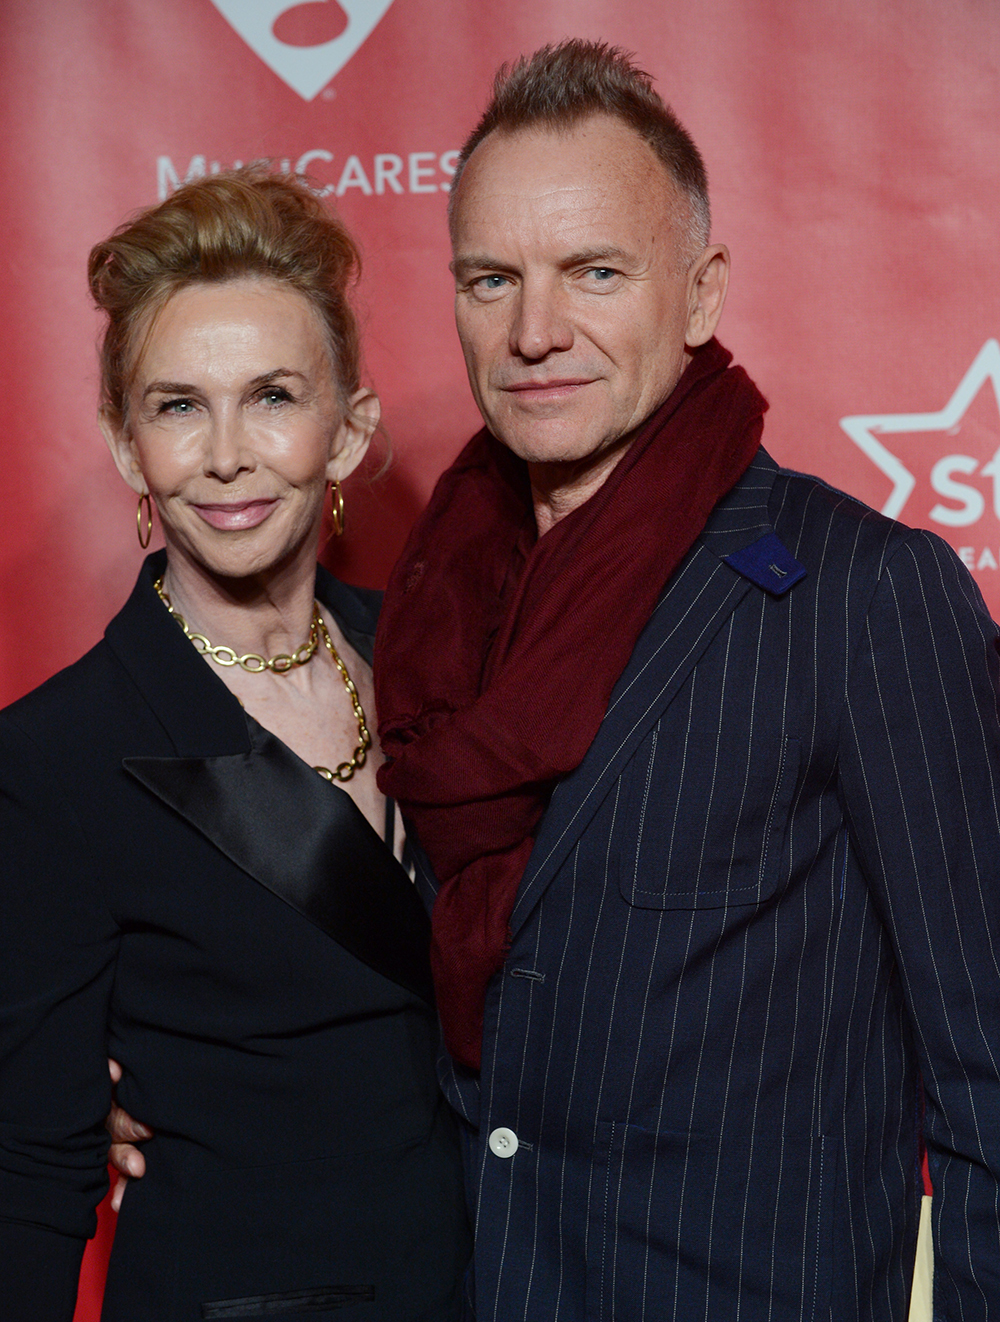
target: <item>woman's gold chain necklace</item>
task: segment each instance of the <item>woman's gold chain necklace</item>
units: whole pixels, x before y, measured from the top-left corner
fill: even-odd
[[[205,635],[190,630],[185,619],[173,607],[160,577],[154,583],[154,589],[170,614],[199,652],[210,657],[218,664],[226,667],[237,665],[249,673],[261,673],[266,670],[279,674],[285,673],[294,667],[304,665],[312,659],[319,642],[318,609],[315,604],[308,640],[292,654],[278,654],[268,659],[258,654],[248,653],[240,656],[230,647],[213,645]]]
[[[174,609],[164,588],[162,576],[154,582],[154,589],[170,614],[199,653],[206,655],[221,666],[238,665],[249,673],[259,673],[268,670],[276,674],[284,674],[294,667],[307,664],[315,653],[321,637],[346,687],[358,726],[359,742],[350,760],[340,763],[333,771],[320,765],[313,768],[328,781],[348,782],[357,770],[365,765],[367,754],[372,742],[365,715],[356,687],[334,644],[328,629],[315,602],[308,639],[292,654],[278,654],[269,659],[251,652],[240,656],[232,649],[223,645],[213,645],[204,634],[191,632],[184,618]]]
[[[344,683],[351,701],[354,715],[358,725],[359,741],[350,759],[339,764],[333,771],[323,766],[314,766],[315,770],[326,779],[331,781],[335,779],[342,782],[350,780],[357,769],[365,765],[368,750],[372,742],[370,733],[367,727],[365,714],[356,687],[335,647],[325,622],[317,611],[314,618],[324,643],[330,653]]]

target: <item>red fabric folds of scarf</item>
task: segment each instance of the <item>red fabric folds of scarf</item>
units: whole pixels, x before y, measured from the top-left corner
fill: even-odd
[[[388,760],[378,774],[380,788],[398,801],[413,824],[441,884],[432,919],[432,963],[445,1039],[453,1056],[471,1069],[479,1067],[486,984],[506,957],[510,916],[539,821],[556,783],[579,765],[597,732],[613,689],[666,582],[697,538],[714,506],[746,471],[760,443],[766,401],[728,352],[713,340],[698,350],[667,401],[641,426],[618,464],[594,495],[537,539],[526,466],[486,431],[479,432],[441,478],[390,579],[380,620],[375,662],[379,730]]]

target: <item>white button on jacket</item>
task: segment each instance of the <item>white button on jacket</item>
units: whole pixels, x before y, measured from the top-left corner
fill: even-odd
[[[519,1143],[517,1135],[509,1129],[504,1127],[499,1127],[490,1133],[488,1141],[489,1146],[494,1155],[503,1158],[512,1157],[517,1150]]]

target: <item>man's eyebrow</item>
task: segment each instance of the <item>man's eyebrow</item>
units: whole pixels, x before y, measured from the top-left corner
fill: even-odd
[[[560,264],[566,269],[577,266],[598,266],[611,262],[627,263],[635,261],[635,254],[616,246],[607,245],[581,250],[568,255]]]
[[[449,264],[449,268],[456,277],[461,278],[475,271],[487,270],[508,273],[513,272],[514,268],[508,264],[486,253],[469,253],[456,258]]]
[[[559,260],[559,266],[567,270],[581,266],[599,266],[606,263],[636,263],[636,254],[615,245],[601,245],[569,253]],[[504,274],[516,272],[516,268],[486,253],[470,253],[457,258],[450,263],[450,269],[457,278],[461,279],[476,271],[493,271]]]

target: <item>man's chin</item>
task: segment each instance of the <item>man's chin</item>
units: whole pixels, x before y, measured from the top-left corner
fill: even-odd
[[[593,420],[564,419],[539,421],[533,420],[530,426],[513,424],[506,419],[501,422],[487,424],[492,434],[517,456],[529,464],[577,464],[597,456],[614,442],[604,434],[593,428]]]
[[[602,463],[615,451],[627,447],[623,444],[627,438],[615,432],[594,428],[594,418],[589,419],[549,421],[545,423],[534,422],[530,427],[512,425],[506,419],[503,425],[488,423],[489,431],[514,454],[532,467],[563,466],[585,468]]]

